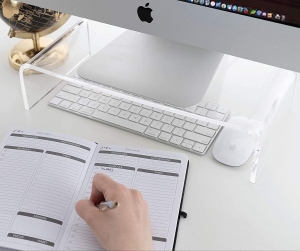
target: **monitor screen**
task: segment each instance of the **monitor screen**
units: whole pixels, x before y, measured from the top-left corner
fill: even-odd
[[[280,23],[297,27],[300,27],[300,0],[231,0],[227,1],[211,0],[178,0],[185,2],[206,7],[217,9],[229,12],[248,16],[266,20]]]

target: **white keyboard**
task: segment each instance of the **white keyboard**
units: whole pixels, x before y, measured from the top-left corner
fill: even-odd
[[[216,137],[221,128],[213,124],[185,117],[155,108],[108,95],[92,89],[71,84],[67,84],[63,89],[59,91],[53,99],[48,104],[52,106],[61,109],[101,122],[159,141],[176,147],[188,151],[201,155],[205,154]],[[227,108],[214,103],[206,102],[202,101],[196,106],[185,109],[190,112],[207,117],[224,121],[229,116],[230,110]]]

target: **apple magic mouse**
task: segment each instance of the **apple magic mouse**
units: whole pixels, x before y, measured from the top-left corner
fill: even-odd
[[[217,139],[214,145],[213,151],[213,155],[215,159],[224,164],[230,166],[236,167],[245,164],[252,154],[254,150],[255,146],[254,141],[250,135],[244,132],[229,128],[224,127]],[[251,128],[253,127],[253,123],[248,118],[244,117],[232,117],[228,122],[236,125],[247,126]]]

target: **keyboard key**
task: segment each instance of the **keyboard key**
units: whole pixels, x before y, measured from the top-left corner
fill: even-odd
[[[82,87],[82,85],[80,85],[73,83],[69,82],[68,85],[79,88],[81,89]]]
[[[205,107],[207,102],[205,101],[201,101],[197,106],[204,108]]]
[[[197,108],[196,112],[195,113],[199,115],[204,116],[207,114],[208,110],[204,108]]]
[[[98,101],[104,104],[108,104],[110,102],[111,98],[107,96],[102,95],[100,99]]]
[[[87,106],[89,104],[90,100],[87,98],[80,98],[80,101],[79,99],[78,104],[85,106]]]
[[[108,103],[110,106],[117,107],[121,104],[121,101],[114,99],[113,99]]]
[[[174,136],[173,136],[170,141],[172,143],[178,145],[180,145],[183,140],[183,138],[182,137]]]
[[[187,143],[182,143],[181,146],[188,149],[191,149],[193,145],[185,144]]]
[[[117,108],[113,107],[111,107],[108,111],[109,114],[116,116],[120,113],[121,110]]]
[[[140,107],[143,105],[141,104],[136,102],[132,102],[133,105]]]
[[[122,102],[119,106],[120,109],[125,110],[129,110],[129,109],[131,106],[132,105],[126,102]]]
[[[196,122],[198,125],[206,127],[208,124],[208,122],[204,122],[204,121],[197,120],[197,122]]]
[[[173,134],[177,135],[178,136],[182,137],[186,131],[184,129],[180,128],[178,128],[176,127],[173,132]]]
[[[166,124],[164,124],[161,130],[165,132],[170,133],[173,131],[174,127],[174,126]]]
[[[133,102],[130,100],[122,98],[121,101],[125,102],[129,104],[131,104]]]
[[[151,128],[147,128],[147,131],[146,129],[145,134],[156,138],[159,134],[160,132],[161,131]]]
[[[163,113],[163,110],[157,108],[153,108],[152,110],[159,113]]]
[[[136,114],[140,114],[138,113],[140,112],[142,108],[134,105],[133,104],[129,110],[131,112]]]
[[[178,119],[182,120],[186,119],[184,118],[186,117],[178,114],[175,114],[174,117]]]
[[[218,130],[219,128],[219,126],[214,124],[209,123],[207,126],[209,128],[213,130]]]
[[[173,117],[174,115],[175,114],[167,111],[164,111],[163,113],[168,116],[169,116]]]
[[[161,122],[168,124],[171,124],[172,120],[173,122],[173,117],[165,115],[164,115],[161,120]]]
[[[120,102],[121,98],[116,96],[112,96],[111,95],[112,99],[119,100]]]
[[[83,90],[79,93],[79,96],[86,98],[90,96],[91,95],[91,91]]]
[[[75,87],[70,85],[66,85],[63,89],[65,91],[73,94],[77,94],[76,95],[80,93],[81,92],[81,88]]]
[[[97,100],[102,96],[100,94],[96,93],[92,93],[88,98],[95,101],[99,101]]]
[[[134,122],[138,123],[142,117],[141,116],[136,114],[132,114],[129,118],[129,120]]]
[[[196,125],[192,123],[186,122],[183,127],[185,129],[191,131],[193,131]]]
[[[205,151],[206,147],[206,145],[200,144],[196,143],[198,144],[195,144],[194,148],[193,146],[193,150],[198,152],[203,153]]]
[[[197,126],[195,130],[195,132],[209,137],[213,137],[215,133],[215,130],[210,129],[205,127],[199,126]]]
[[[211,139],[211,138],[208,137],[203,135],[188,131],[187,131],[184,136],[185,139],[187,139],[198,142],[199,143],[205,144],[206,145],[210,143]]]
[[[90,91],[93,90],[89,87],[83,86],[82,89],[85,90]]]
[[[62,99],[55,97],[49,102],[54,105],[58,105],[62,100]]]
[[[153,121],[150,126],[153,128],[157,129],[161,129],[161,128],[163,125],[163,123],[158,121]]]
[[[195,142],[190,140],[184,139],[183,143],[185,143],[193,146],[195,143]]]
[[[79,114],[80,113],[87,115],[91,115],[94,111],[94,109],[84,106],[79,110]]]
[[[92,90],[92,92],[97,94],[101,94],[102,93],[98,90]]]
[[[158,138],[165,141],[169,141],[172,135],[168,133],[164,132],[162,132],[159,136]]]
[[[123,119],[119,117],[111,115],[110,114],[101,112],[97,110],[95,110],[93,114],[91,116],[94,118],[117,125],[119,125],[127,129],[132,130],[137,132],[142,133],[146,130],[147,127],[131,121]]]
[[[61,107],[65,108],[69,108],[72,103],[69,101],[64,100],[58,105]]]
[[[75,102],[76,103],[80,98],[81,97],[70,93],[69,93],[62,91],[60,91],[56,96],[56,97],[67,100],[73,102]]]
[[[227,114],[229,110],[229,109],[225,107],[219,106],[216,111],[223,114]]]
[[[225,116],[224,114],[223,116],[223,114],[212,111],[210,111],[205,115],[209,118],[210,118],[218,120],[223,120]]]
[[[100,104],[100,106],[98,108],[99,111],[106,112],[110,109],[110,106],[106,104]]]
[[[184,110],[182,107],[176,106],[174,104],[173,108],[175,108],[179,110],[183,110],[182,111]]]
[[[151,124],[152,120],[153,119],[143,117],[142,118],[139,122],[139,123],[147,126]]]
[[[131,113],[127,111],[123,111],[123,110],[117,115],[120,117],[124,119],[128,119],[131,114]]]
[[[81,109],[82,106],[76,103],[74,103],[68,108],[71,110],[77,112]]]
[[[151,118],[155,120],[160,120],[162,118],[163,114],[155,112],[153,112],[150,117]]]
[[[140,113],[141,116],[145,117],[149,117],[151,115],[152,111],[147,109],[142,109],[142,111]]]
[[[185,121],[183,120],[178,119],[174,119],[174,122],[173,120],[172,125],[178,127],[182,127],[184,125]]]
[[[214,111],[217,109],[218,105],[213,103],[208,102],[205,107],[206,109]]]
[[[186,111],[193,113],[196,111],[197,107],[195,106],[191,107],[185,108]]]
[[[196,123],[196,119],[186,117],[185,121],[193,123]]]
[[[142,107],[148,110],[152,110],[152,107],[147,105],[142,105]]]
[[[95,109],[97,109],[100,104],[98,101],[93,101],[95,100],[89,102],[88,107]]]

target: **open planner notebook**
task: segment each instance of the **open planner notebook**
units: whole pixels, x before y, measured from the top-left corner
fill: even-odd
[[[102,250],[86,223],[76,214],[75,207],[76,201],[83,198],[89,199],[91,191],[91,183],[96,173],[103,173],[128,187],[140,190],[148,203],[149,207],[154,249],[159,250],[173,250],[175,242],[188,165],[187,156],[183,154],[109,145],[102,145],[82,139],[50,132],[21,129],[12,129],[6,135],[0,146],[0,246],[10,248],[24,250]]]

